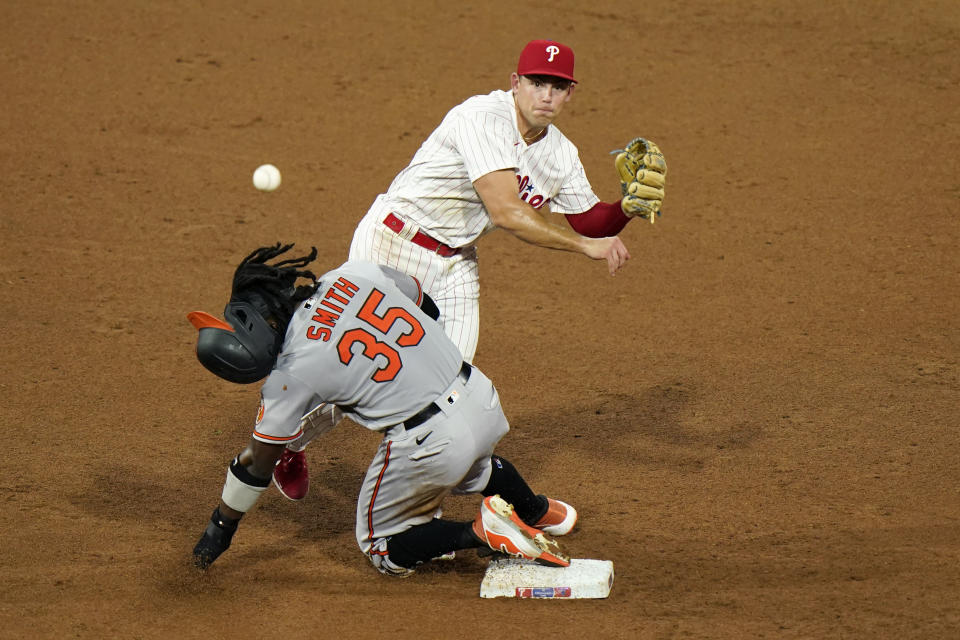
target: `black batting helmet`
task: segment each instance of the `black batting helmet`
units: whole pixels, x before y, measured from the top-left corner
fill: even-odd
[[[196,351],[198,359],[209,371],[226,380],[242,384],[253,383],[266,377],[272,369],[281,349],[287,325],[297,305],[311,295],[316,287],[316,278],[311,271],[300,270],[316,257],[316,248],[307,256],[267,265],[266,261],[276,257],[295,245],[277,245],[257,249],[241,262],[234,275],[231,299],[224,309],[225,322],[205,312],[195,311],[188,314],[187,318],[199,331]],[[296,286],[297,278],[309,278],[312,284]]]

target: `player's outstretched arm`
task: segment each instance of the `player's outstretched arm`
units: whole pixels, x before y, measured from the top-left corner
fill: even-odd
[[[228,467],[226,479],[218,506],[214,510],[203,534],[193,550],[195,567],[206,569],[225,551],[230,547],[232,539],[244,514],[256,503],[260,496],[269,486],[273,469],[283,450],[285,445],[264,443],[251,438],[249,447],[235,458]]]
[[[619,237],[587,238],[563,227],[549,223],[537,210],[518,198],[515,175],[512,170],[502,170],[489,173],[476,180],[474,186],[484,203],[494,225],[511,233],[523,241],[545,248],[581,253],[592,259],[606,261],[612,276],[631,257]]]

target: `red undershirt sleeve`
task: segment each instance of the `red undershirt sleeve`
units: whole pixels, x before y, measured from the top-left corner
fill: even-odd
[[[578,214],[564,214],[573,230],[586,237],[597,238],[615,236],[626,226],[630,219],[623,213],[619,202],[611,203],[599,202],[588,210]]]

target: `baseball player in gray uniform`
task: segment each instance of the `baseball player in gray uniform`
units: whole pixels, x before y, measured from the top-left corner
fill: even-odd
[[[357,505],[356,538],[360,548],[383,574],[409,576],[420,564],[460,549],[486,548],[552,566],[568,566],[570,561],[551,537],[571,531],[577,514],[568,504],[534,493],[513,466],[493,450],[509,428],[495,388],[482,372],[463,360],[462,354],[435,321],[440,312],[416,279],[388,267],[352,260],[318,278],[304,268],[316,257],[316,248],[308,256],[273,262],[293,246],[279,244],[254,251],[237,267],[224,321],[199,311],[187,316],[198,330],[197,355],[203,365],[223,379],[247,384],[267,377],[261,388],[261,403],[250,443],[229,465],[219,503],[193,552],[196,566],[206,568],[229,547],[240,520],[269,486],[273,469],[287,443],[301,437],[301,417],[317,398],[341,408],[353,421],[384,436],[363,480]],[[484,494],[476,519],[460,523],[435,517],[449,493]]]
[[[535,246],[579,253],[604,262],[613,276],[631,256],[617,235],[634,216],[655,221],[664,197],[666,162],[653,143],[635,162],[620,154],[615,165],[620,175],[622,199],[611,203],[601,202],[592,189],[579,158],[578,149],[554,124],[576,89],[573,49],[552,40],[533,40],[524,47],[510,79],[511,90],[476,96],[451,109],[384,193],[378,196],[354,232],[348,258],[386,265],[417,278],[440,307],[440,323],[467,362],[473,362],[479,332],[479,276],[476,244],[483,235],[500,228]],[[279,489],[291,499],[304,496],[309,482],[302,450],[310,438],[305,436],[285,453],[274,477]],[[564,214],[572,229],[550,223],[539,213],[543,210]],[[324,417],[326,422],[337,420],[330,407]]]

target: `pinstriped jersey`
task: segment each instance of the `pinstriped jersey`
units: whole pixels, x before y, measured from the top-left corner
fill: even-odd
[[[545,137],[531,145],[526,144],[518,130],[517,116],[512,92],[498,90],[486,95],[472,97],[450,110],[441,123],[422,144],[407,167],[396,176],[386,194],[389,207],[417,224],[438,240],[455,247],[470,245],[494,227],[472,182],[496,170],[511,169],[516,171],[519,197],[535,208],[546,206],[555,213],[568,214],[582,213],[600,201],[588,181],[574,144],[553,125],[549,125]]]
[[[372,430],[379,430],[406,420],[438,397],[455,378],[462,364],[460,351],[438,324],[420,310],[421,293],[416,279],[392,269],[370,263],[349,261],[337,269],[323,275],[316,293],[302,304],[290,321],[277,363],[261,389],[261,408],[253,436],[262,441],[284,442],[299,436],[300,417],[317,400],[337,405],[353,420]]]

